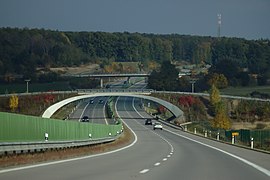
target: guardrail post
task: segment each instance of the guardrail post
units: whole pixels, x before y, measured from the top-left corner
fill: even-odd
[[[255,148],[254,147],[254,138],[251,138],[251,149]]]
[[[48,141],[49,134],[47,132],[43,135],[45,136],[45,141]]]
[[[235,144],[235,136],[233,134],[232,139],[232,144]]]
[[[196,128],[194,128],[194,134],[198,133],[196,132]]]
[[[220,138],[220,133],[218,131],[217,135],[217,139],[219,142]]]

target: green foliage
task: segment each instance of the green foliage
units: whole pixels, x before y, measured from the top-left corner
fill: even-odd
[[[40,29],[30,29],[0,28],[0,76],[3,82],[13,82],[12,75],[21,75],[25,78],[29,78],[33,82],[37,81],[48,82],[49,78],[40,75],[36,68],[43,68],[48,69],[51,67],[76,66],[88,63],[99,63],[103,70],[114,62],[140,62],[139,70],[144,71],[148,71],[157,70],[158,65],[165,61],[177,62],[186,61],[193,64],[211,64],[210,74],[216,73],[225,76],[230,86],[240,85],[247,86],[251,84],[251,80],[248,74],[253,73],[258,75],[258,85],[265,85],[270,77],[270,44],[269,40],[259,40],[255,41],[236,38],[217,38],[179,35],[175,34],[169,35],[162,35],[131,33],[81,32],[63,32]],[[189,79],[182,79],[178,84],[168,80],[172,90],[190,91]],[[197,90],[205,90],[209,88],[204,86],[208,80],[201,77],[195,85]],[[224,88],[220,85],[226,85],[225,80],[218,80],[217,87]],[[156,82],[154,86],[161,90],[165,89]],[[57,79],[54,75],[50,74],[50,78]],[[164,71],[167,72],[174,75],[174,72]],[[160,83],[165,85],[168,81]],[[120,66],[117,71],[122,71]],[[242,71],[245,67],[246,71]]]
[[[149,89],[150,88],[157,90],[164,90],[173,91],[177,90],[179,86],[178,77],[178,72],[174,65],[171,64],[170,61],[163,61],[159,72],[155,71],[151,72],[148,82]]]
[[[222,74],[212,73],[214,74],[210,74],[208,81],[208,83],[210,86],[215,85],[215,87],[219,88],[220,89],[226,88],[228,86],[228,82],[226,77]]]
[[[170,35],[162,35],[131,33],[79,32],[64,32],[34,29],[0,28],[0,75],[16,74],[22,75],[26,78],[31,78],[32,82],[39,79],[36,69],[40,67],[44,68],[70,66],[76,66],[87,63],[96,62],[100,62],[101,67],[105,67],[108,63],[115,62],[141,62],[145,68],[148,64],[150,70],[154,67],[146,62],[154,61],[160,63],[164,61],[185,61],[195,64],[201,64],[205,63],[214,65],[210,72],[222,74],[226,77],[230,85],[245,85],[249,84],[246,74],[241,74],[243,68],[247,68],[250,73],[259,74],[258,84],[262,85],[266,84],[267,80],[270,76],[270,45],[269,40],[259,40],[257,41],[234,38],[218,38],[178,35],[174,34]],[[142,69],[142,65],[138,68]]]
[[[99,80],[95,79],[84,78],[80,78],[79,80],[76,78],[74,78],[69,81],[71,82],[69,82],[72,89],[88,89],[97,88],[97,87],[99,84],[100,83]]]
[[[251,101],[240,101],[235,109],[236,115],[238,120],[241,120],[249,122],[253,122],[257,120],[266,121],[270,119],[270,104],[269,102]]]

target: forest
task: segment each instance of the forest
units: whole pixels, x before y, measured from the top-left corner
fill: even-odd
[[[248,40],[244,39],[223,37],[219,38],[194,36],[173,34],[166,35],[154,34],[132,33],[127,32],[119,33],[95,32],[65,32],[40,29],[32,29],[4,28],[0,28],[0,71],[1,83],[6,83],[10,81],[10,76],[21,76],[25,78],[29,78],[33,81],[39,81],[43,78],[37,71],[41,68],[47,70],[52,67],[66,67],[77,66],[89,63],[98,63],[102,67],[113,62],[139,62],[146,65],[150,60],[160,64],[164,61],[176,62],[175,63],[184,61],[191,64],[210,64],[214,68],[221,69],[228,65],[233,64],[233,68],[244,69],[251,74],[255,74],[266,79],[270,79],[270,42],[268,39],[254,40]],[[234,76],[234,74],[227,73],[228,76]],[[50,74],[51,79],[56,77]]]

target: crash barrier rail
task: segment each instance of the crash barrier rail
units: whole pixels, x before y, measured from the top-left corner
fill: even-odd
[[[77,89],[76,91],[79,93],[112,93],[110,92],[116,93],[120,92],[123,93],[121,92],[128,93],[148,93],[146,94],[153,92],[153,89]]]
[[[94,124],[90,123],[86,123],[75,121],[68,121],[52,119],[30,116],[8,113],[0,112],[0,149],[3,149],[7,143],[20,142],[25,142],[31,144],[31,142],[44,142],[45,146],[47,142],[68,141],[98,140],[102,138],[108,138],[115,137],[123,131],[123,128],[121,123],[114,125]]]
[[[89,138],[88,140],[68,141],[48,141],[28,142],[24,142],[4,143],[0,143],[0,155],[17,154],[27,153],[45,151],[51,149],[62,149],[76,147],[83,146],[87,146],[97,144],[102,144],[111,142],[116,140],[118,136],[114,136],[114,137],[101,138],[97,139],[93,139]]]

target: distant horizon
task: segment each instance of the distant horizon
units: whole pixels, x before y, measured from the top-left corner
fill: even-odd
[[[6,29],[10,28],[11,29],[28,30],[43,30],[47,31],[64,32],[68,32],[81,33],[79,32],[94,33],[98,32],[107,33],[127,33],[134,34],[138,33],[139,34],[156,35],[171,35],[188,36],[204,37],[217,38],[218,38],[218,36],[202,35],[188,34],[170,33],[160,33],[136,32],[127,32],[129,31],[118,32],[100,31],[83,31],[85,30],[79,31],[66,30],[50,29],[40,28],[36,28],[30,27],[32,28],[26,27],[0,27],[0,29]],[[234,37],[224,36],[220,36],[220,38],[229,38],[242,39],[254,41],[259,40],[263,40],[270,41],[270,38],[263,38],[253,39],[249,39],[242,37]]]

